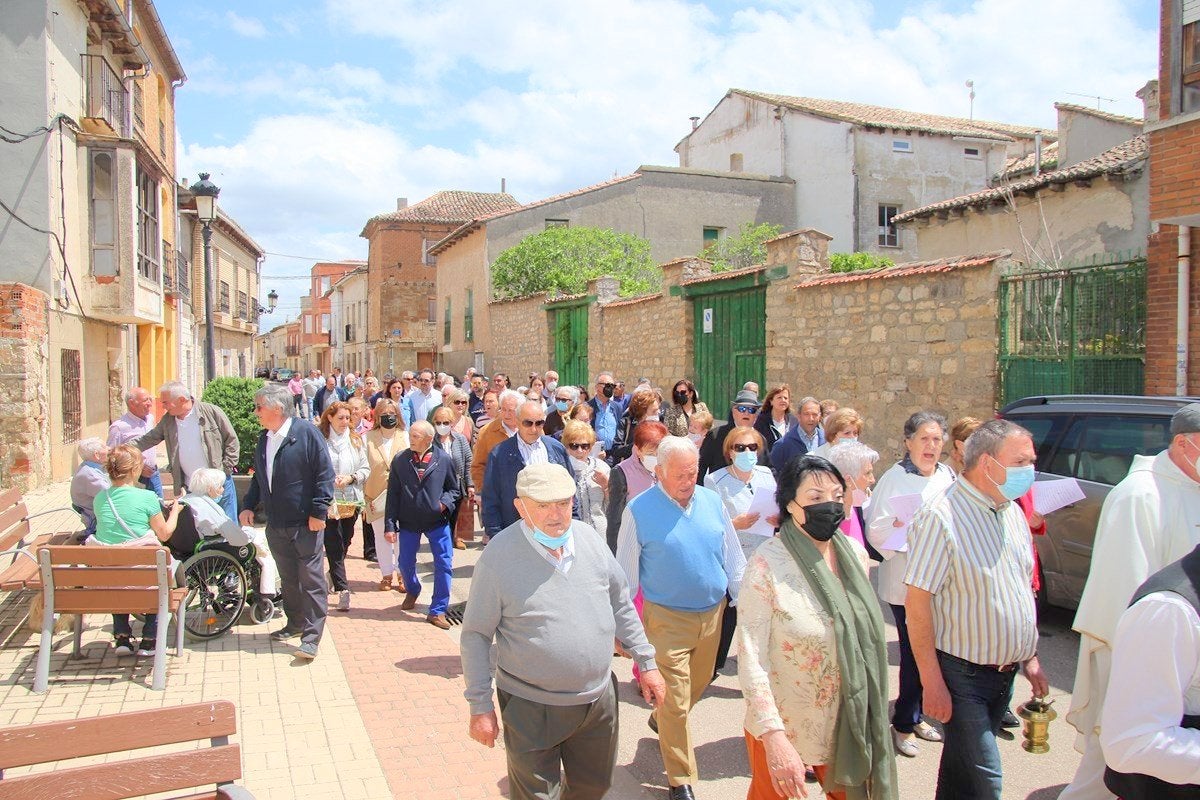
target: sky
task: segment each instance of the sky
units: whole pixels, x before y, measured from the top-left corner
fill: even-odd
[[[1056,100],[1141,117],[1141,104],[1134,93],[1157,72],[1157,4],[1144,0],[752,0],[745,2],[662,0],[322,0],[157,0],[156,7],[188,77],[176,95],[179,176],[191,183],[204,170],[221,189],[220,204],[266,249],[260,303],[271,288],[280,294],[278,312],[262,319],[264,330],[297,316],[308,270],[316,260],[366,259],[368,242],[359,235],[369,217],[394,210],[399,196],[413,204],[443,188],[498,192],[502,179],[519,202],[529,202],[633,172],[641,164],[678,165],[674,147],[690,130],[689,116],[705,116],[731,88],[851,101],[964,117],[970,112],[966,80],[974,81],[976,118],[1054,127]]]

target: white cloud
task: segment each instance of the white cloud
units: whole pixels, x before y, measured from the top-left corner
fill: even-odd
[[[235,11],[227,11],[225,18],[231,30],[237,34],[245,37],[259,39],[267,37],[267,30],[262,22],[254,18],[240,16]]]

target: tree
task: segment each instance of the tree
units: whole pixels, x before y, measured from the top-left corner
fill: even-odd
[[[627,296],[657,290],[661,284],[661,271],[651,258],[649,242],[641,237],[599,228],[558,226],[530,236],[499,254],[491,267],[494,294],[498,299],[529,296],[543,292],[568,295],[583,293],[589,281],[602,276],[613,276],[620,282],[620,294]]]
[[[704,249],[699,256],[712,262],[712,272],[719,272],[744,268],[764,263],[766,259],[766,241],[779,235],[783,226],[766,223],[758,224],[747,222],[742,225],[736,236],[723,239]]]
[[[839,273],[874,269],[878,268],[894,266],[894,261],[888,257],[864,252],[856,252],[854,253],[834,253],[829,256],[831,272]]]
[[[262,427],[254,413],[254,393],[264,385],[264,381],[256,378],[252,379],[227,377],[213,379],[205,387],[200,400],[216,405],[222,409],[230,420],[239,441],[240,453],[236,472],[245,475],[253,465],[254,453]]]

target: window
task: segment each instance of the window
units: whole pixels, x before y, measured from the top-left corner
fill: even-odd
[[[238,317],[245,320],[249,320],[250,318],[248,308],[248,298],[246,292],[239,291],[237,295],[238,311]]]
[[[436,244],[436,241],[423,238],[422,241],[422,264],[426,266],[436,266],[436,257],[429,253],[430,248]]]
[[[893,152],[902,153],[911,153],[913,150],[912,144],[909,140],[903,139],[892,139],[892,148]]]
[[[446,346],[451,344],[452,316],[452,310],[451,297],[446,297],[445,307],[443,329],[443,342]]]
[[[222,280],[219,284],[219,288],[218,311],[222,312],[229,313],[231,309],[231,292],[229,283]]]
[[[330,332],[330,327],[331,323],[330,314],[326,313],[321,315],[320,320],[320,333],[327,334]]]
[[[160,154],[165,158],[167,154],[167,144],[166,127],[164,122],[160,120],[159,123],[159,140]]]
[[[144,127],[144,107],[143,88],[139,80],[133,81],[133,117],[138,127]]]
[[[115,202],[116,186],[116,177],[114,169],[114,154],[110,151],[93,151],[90,158],[91,202],[91,261],[92,273],[97,276],[116,276],[118,271],[115,248],[116,234]]]
[[[159,201],[156,180],[138,167],[137,174],[138,248],[137,257],[138,272],[141,276],[157,282],[159,278],[161,258],[159,250],[161,241],[159,226]]]
[[[464,340],[467,342],[473,342],[473,289],[467,287],[465,295],[464,316]]]
[[[329,292],[331,287],[331,276],[324,276],[319,279],[319,295],[323,296]]]
[[[707,248],[715,245],[720,241],[722,228],[712,227],[703,227],[703,248]]]
[[[1197,19],[1182,26],[1182,62],[1183,78],[1185,83],[1200,83],[1200,1],[1192,5]],[[1185,20],[1188,12],[1185,10]]]
[[[1164,449],[1170,442],[1170,417],[1139,417],[1115,415],[1078,417],[1067,432],[1053,459],[1049,471],[1063,476],[1073,476],[1081,480],[1113,485],[1121,481],[1128,471],[1134,455],[1153,455]]]
[[[82,414],[80,350],[62,349],[60,362],[61,370],[62,412],[63,436],[64,444],[78,441],[81,432]]]
[[[304,331],[307,335],[313,333],[313,319],[311,315],[304,315]]]
[[[344,341],[349,342],[354,342],[353,324],[347,323],[344,327]]]
[[[559,227],[569,227],[569,220],[565,219],[545,219],[545,228],[547,229]]]
[[[900,211],[900,207],[895,205],[878,205],[878,246],[883,247],[899,247],[898,230],[892,220]]]
[[[964,147],[963,153],[966,158],[973,159],[981,159],[981,150],[977,147]]]
[[[436,297],[428,297],[427,321],[430,323],[437,323]]]
[[[741,153],[730,153],[729,171],[734,172],[743,172],[744,155]]]

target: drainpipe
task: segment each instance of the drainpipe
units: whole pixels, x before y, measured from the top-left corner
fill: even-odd
[[[1189,329],[1190,269],[1191,227],[1184,225],[1178,227],[1177,268],[1177,324],[1176,396],[1184,396],[1188,395]]]

